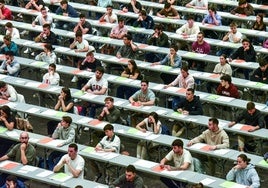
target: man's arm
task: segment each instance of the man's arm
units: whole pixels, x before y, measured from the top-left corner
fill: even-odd
[[[0,160],[1,161],[8,160],[10,158],[6,155],[5,155],[1,157]]]
[[[27,144],[23,143],[20,145],[21,157],[21,161],[23,165],[26,165],[28,162],[28,160],[26,156],[26,152]]]

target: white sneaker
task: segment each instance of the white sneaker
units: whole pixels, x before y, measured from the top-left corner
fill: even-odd
[[[149,15],[152,16],[153,15],[153,11],[152,8],[149,12]]]
[[[76,76],[74,76],[71,81],[72,82],[74,83],[78,81],[78,77]]]

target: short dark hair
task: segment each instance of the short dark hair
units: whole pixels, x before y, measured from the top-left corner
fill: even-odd
[[[118,21],[119,22],[124,22],[124,19],[123,18],[119,18]]]
[[[43,46],[50,51],[53,51],[54,50],[53,46],[49,43],[47,43]]]
[[[192,94],[194,94],[195,90],[192,88],[188,88],[187,91],[191,91]]]
[[[149,81],[148,80],[142,79],[141,82],[142,84],[143,82],[146,83],[148,85],[149,85]]]
[[[114,102],[114,99],[113,98],[109,96],[110,97],[106,97],[104,101],[106,101],[104,102],[108,101]]]
[[[73,143],[71,143],[71,145],[70,143],[68,147],[70,148],[74,148],[75,151],[78,151],[78,147],[77,144]]]
[[[17,183],[18,180],[16,176],[12,175],[8,175],[6,179],[6,181],[10,181],[9,182],[11,181],[17,184]],[[0,1],[1,1],[2,0],[0,0]]]
[[[267,64],[268,63],[264,61],[260,61],[259,64],[260,67],[266,66]]]
[[[252,160],[249,158],[244,154],[241,154],[237,156],[240,158],[245,162],[247,162],[247,164]]]
[[[72,118],[69,116],[63,116],[62,119],[64,121],[70,125],[71,125],[72,121]]]
[[[181,147],[183,148],[183,144],[184,145],[182,140],[180,139],[176,139],[172,142],[172,146],[176,146]]]
[[[68,1],[66,0],[62,0],[60,3],[60,5],[67,4],[68,4]]]
[[[188,73],[189,69],[187,65],[183,65],[181,68],[181,70],[183,70]]]
[[[49,67],[55,68],[54,69],[56,72],[56,64],[52,63],[48,65],[50,66]]]
[[[187,15],[187,20],[192,20],[190,19],[194,20],[194,16],[193,15],[189,15],[188,17]]]
[[[14,52],[12,51],[7,51],[6,50],[5,55],[11,56],[14,56]]]
[[[154,26],[154,30],[157,29],[163,31],[163,27],[162,24],[157,24]]]
[[[204,38],[205,35],[203,31],[201,31],[197,34],[201,34]]]
[[[85,14],[81,13],[79,16],[79,18],[85,18],[86,17]]]
[[[147,16],[147,14],[145,10],[141,10],[139,13],[143,16]]]
[[[47,23],[43,25],[43,28],[46,28],[51,29],[51,25]]]
[[[4,0],[0,0],[0,3],[5,4],[5,1]]]
[[[239,0],[238,6],[239,4],[239,6],[247,3],[247,1],[245,0]]]
[[[102,73],[103,75],[104,73],[104,68],[100,66],[99,65],[96,69],[96,71],[98,71]]]
[[[172,44],[171,43],[170,48],[173,48],[177,53],[178,49],[178,46],[176,44]]]
[[[6,82],[0,81],[0,88],[2,88],[6,86],[8,84],[4,83]]]
[[[106,8],[112,8],[113,10],[113,6],[111,5],[107,5]]]
[[[128,165],[126,169],[127,173],[128,172],[136,173],[136,169],[134,165]]]
[[[249,39],[248,38],[244,38],[242,41],[243,44],[243,42],[247,42],[251,43]]]
[[[209,119],[210,122],[211,120],[213,124],[217,124],[218,126],[219,122],[218,119],[213,117]]]
[[[5,25],[6,27],[11,28],[13,27],[13,24],[11,22],[7,22]]]
[[[125,34],[124,37],[126,37],[128,40],[132,40],[132,36],[129,34]]]
[[[251,101],[249,103],[248,101],[246,108],[247,110],[251,110],[255,108],[255,104]]]
[[[9,106],[5,105],[1,107],[0,106],[0,110],[2,110],[8,117],[8,119],[11,115],[11,110]]]
[[[226,81],[230,84],[232,81],[231,76],[227,74],[222,76],[221,75],[220,80],[222,80]]]
[[[110,130],[114,130],[114,128],[112,124],[106,124],[103,129],[103,131]]]
[[[6,35],[2,38],[10,42],[11,40],[11,36],[10,35]]]
[[[167,2],[166,2],[164,6],[164,9],[170,8],[171,6],[171,4]]]
[[[82,37],[82,35],[83,35],[81,30],[79,30],[75,33],[75,37]]]

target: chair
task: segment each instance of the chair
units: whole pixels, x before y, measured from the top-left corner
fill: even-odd
[[[29,132],[33,132],[33,128],[29,121],[26,119],[21,118],[17,117],[16,118],[16,123],[17,129]]]

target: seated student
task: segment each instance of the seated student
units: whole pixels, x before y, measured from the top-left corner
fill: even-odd
[[[58,86],[60,81],[60,77],[58,73],[56,71],[56,64],[52,63],[50,65],[49,63],[48,71],[47,73],[43,75],[43,77],[42,82],[50,85],[54,85]]]
[[[244,185],[247,187],[254,188],[259,188],[260,186],[260,179],[257,172],[254,167],[254,165],[250,163],[250,159],[244,154],[240,154],[239,156],[238,154],[236,165],[230,170],[226,176],[226,180],[229,181],[233,181],[239,184]]]
[[[227,56],[224,54],[222,54],[219,59],[221,61],[217,64],[216,64],[214,68],[213,73],[221,76],[227,75],[232,76],[232,69],[229,63],[228,64]],[[207,82],[207,91],[210,93],[212,93],[212,88],[216,90],[216,89],[218,85],[217,83]]]
[[[114,188],[118,187],[123,188],[127,188],[131,187],[136,188],[142,188],[144,187],[143,183],[143,179],[138,174],[137,176],[136,168],[132,165],[128,165],[125,171],[125,174],[124,174],[119,177],[109,185],[109,188]]]
[[[90,23],[86,20],[86,16],[85,15],[81,13],[79,16],[79,20],[80,19],[76,26],[74,27],[73,32],[76,33],[77,31],[81,31],[83,35],[86,34],[92,34],[92,27]]]
[[[146,80],[141,80],[141,89],[136,92],[129,98],[129,102],[134,106],[153,106],[155,102],[155,95],[153,91],[148,88],[149,86],[149,82]],[[131,115],[131,124],[132,126],[136,126],[136,119],[139,114],[135,113]]]
[[[120,114],[120,110],[116,107],[114,105],[114,99],[111,97],[106,97],[104,101],[105,103],[105,105],[98,118],[101,121],[106,121],[110,123],[117,123],[122,124],[122,120]]]
[[[62,88],[61,93],[58,97],[58,100],[54,108],[55,110],[71,113],[75,112],[74,111],[74,103],[72,98],[71,93],[69,88]],[[48,135],[52,135],[55,129],[59,122],[57,121],[52,121],[54,120],[47,122],[47,129]]]
[[[0,99],[9,100],[7,101],[16,102],[18,99],[18,95],[16,91],[13,86],[10,85],[2,81],[0,81]]]
[[[77,144],[73,143],[70,143],[68,147],[68,154],[63,155],[57,165],[54,167],[53,172],[58,172],[60,171],[63,166],[64,168],[64,173],[73,177],[74,178],[84,179],[84,171],[85,161],[78,153],[78,148]]]
[[[7,74],[7,75],[17,77],[19,75],[20,71],[20,65],[18,61],[14,58],[14,55],[12,51],[9,51],[5,52],[5,59],[2,63],[0,67],[0,73]]]
[[[148,29],[153,29],[154,25],[154,21],[152,17],[149,14],[148,16],[145,10],[141,10],[139,13],[139,17],[138,18],[133,24],[134,27],[138,27]],[[148,37],[147,35],[138,33],[136,33],[133,35],[133,39],[135,42],[144,43],[145,43]]]
[[[258,13],[256,16],[256,20],[253,25],[252,28],[253,30],[260,31],[266,31],[266,25],[263,20],[264,16],[264,14],[262,13]],[[257,36],[252,38],[252,43],[255,45],[262,45],[262,42],[263,44],[265,38],[260,36]]]
[[[108,81],[103,77],[104,73],[104,71],[103,67],[97,67],[95,72],[95,76],[92,77],[84,86],[81,90],[84,92],[89,93],[95,95],[107,95],[108,91]],[[87,105],[83,106],[82,113],[85,117],[89,108],[89,117],[95,118],[96,113],[96,109],[104,105],[97,104],[93,102],[88,102]]]
[[[56,64],[57,58],[57,57],[53,50],[54,50],[54,49],[51,44],[48,43],[44,45],[43,52],[42,52],[35,57],[35,60],[41,61],[45,62],[49,64]]]
[[[267,84],[268,84],[268,66],[267,62],[263,60],[259,62],[259,66],[258,68],[254,70],[253,74],[250,76],[250,80],[253,81],[262,83]],[[266,96],[264,92],[264,91],[257,90],[253,90],[253,97],[254,101],[256,101],[258,100],[258,96],[262,98],[260,98],[261,101],[266,100]]]
[[[123,5],[122,11],[125,12],[132,12],[137,14],[142,10],[142,6],[140,2],[136,0],[131,0],[130,3],[129,3],[124,6]],[[129,25],[133,25],[133,24],[135,21],[136,20],[132,18],[128,18],[126,22],[128,26]]]
[[[5,6],[5,0],[0,0],[0,20],[12,20],[12,13],[10,9]]]
[[[16,43],[13,41],[11,41],[11,36],[9,35],[5,35],[3,38],[3,44],[0,48],[0,52],[1,54],[5,54],[5,52],[10,51],[12,51],[15,56],[17,56],[19,51],[18,52],[18,47]]]
[[[233,21],[230,25],[230,31],[224,35],[223,39],[221,40],[230,42],[234,43],[238,43],[241,42],[243,34],[237,30],[237,24],[234,22]],[[218,56],[222,55],[223,54],[227,54],[225,55],[229,56],[235,51],[231,48],[225,47],[223,48],[222,48],[215,54]]]
[[[156,24],[154,28],[154,33],[150,36],[149,37],[146,44],[160,47],[169,47],[169,42],[167,34],[163,32],[163,28],[162,24]],[[145,60],[148,62],[155,62],[159,61],[164,58],[164,54],[161,54],[153,52],[146,52],[145,55]]]
[[[194,80],[193,76],[189,73],[189,70],[187,65],[183,65],[181,68],[180,74],[174,80],[168,84],[164,86],[164,90],[165,89],[172,86],[174,87],[185,88],[183,89],[193,88],[194,90]],[[177,96],[175,97],[173,97],[172,104],[172,109],[174,109],[180,101],[181,97]]]
[[[18,29],[12,26],[14,25],[10,22],[8,22],[5,24],[6,34],[6,35],[10,35],[11,37],[11,39],[18,39],[20,38],[20,34]]]
[[[34,39],[35,42],[48,43],[52,45],[57,45],[57,38],[56,34],[52,31],[51,30],[51,25],[49,24],[45,24],[41,27],[43,27],[43,29],[41,33]],[[26,52],[25,52],[23,53],[28,53]]]
[[[186,97],[179,102],[173,109],[174,109],[174,111],[178,112],[184,115],[201,115],[203,114],[203,110],[201,102],[199,96],[194,95],[194,89],[192,88],[188,88],[186,92]],[[173,126],[172,133],[173,136],[175,136],[179,137],[188,126],[190,129],[190,125],[189,123],[179,122]]]
[[[65,140],[62,143],[57,145],[57,147],[61,147],[68,144],[75,142],[75,130],[71,125],[72,122],[72,118],[68,116],[63,116],[62,119],[63,120],[59,123],[58,124],[52,135],[53,140],[54,139],[56,139]],[[52,151],[48,157],[48,168],[49,170],[53,170],[54,166],[57,164],[60,159],[64,154],[64,153],[57,151]]]
[[[62,0],[60,3],[60,5],[56,11],[57,16],[58,15],[62,15],[63,16],[75,18],[78,17],[78,14],[76,10],[70,5],[69,5],[67,0]],[[56,24],[56,28],[67,30],[72,30],[72,28],[74,28],[75,23],[71,22],[61,21],[57,21]]]
[[[172,149],[160,162],[160,167],[169,171],[174,171],[185,170],[194,171],[194,168],[193,159],[190,152],[184,148],[183,144],[184,145],[182,140],[178,139],[177,139],[172,142]],[[179,188],[186,187],[187,183],[179,181],[172,180],[168,178],[164,177],[161,177],[160,179],[168,188],[179,187]],[[174,165],[175,166],[172,166],[165,163],[170,162],[168,161],[173,161]]]
[[[192,0],[184,6],[188,7],[186,8],[191,8],[198,9],[207,10],[208,8],[208,1],[206,0]],[[203,16],[199,14],[196,14],[195,16],[195,20],[199,22],[203,21],[202,20],[202,18]]]
[[[214,118],[210,118],[208,122],[208,129],[203,132],[203,133],[189,141],[189,142],[187,145],[188,147],[191,146],[196,143],[206,143],[208,146],[209,144],[209,150],[224,149],[229,148],[229,138],[227,134],[223,129],[219,127],[219,123],[218,119]],[[208,164],[210,175],[214,175],[215,173],[215,161],[212,160],[212,158],[205,156],[205,159],[203,160],[208,160],[209,164]],[[199,156],[202,157],[204,156]]]
[[[1,185],[1,188],[26,188],[25,184],[20,180],[18,180],[18,178],[16,176],[12,175],[8,175],[6,178],[5,183],[2,187]]]
[[[227,126],[231,127],[237,123],[239,123],[243,120],[245,125],[249,125],[253,127],[249,129],[248,132],[253,132],[256,130],[263,128],[265,125],[264,118],[260,111],[261,110],[256,109],[255,104],[252,102],[248,102],[246,108],[235,120],[230,122]],[[238,150],[242,152],[246,151],[245,150],[245,143],[247,143],[251,139],[252,141],[252,137],[238,135]]]
[[[99,22],[104,22],[109,23],[113,24],[111,23],[116,23],[116,24],[118,23],[118,19],[117,15],[113,12],[113,7],[112,5],[108,5],[106,8],[106,13],[105,13],[100,17]],[[99,32],[99,35],[103,36],[107,36],[109,32],[110,29],[103,28],[97,32]]]
[[[222,25],[221,18],[222,20],[221,16],[217,13],[216,9],[212,6],[208,9],[208,13],[204,18],[202,22],[202,24],[209,24],[217,26],[221,26]],[[217,32],[216,32],[212,30],[205,30],[207,29],[203,30],[203,31],[208,38],[212,38],[217,39],[219,38]]]
[[[220,78],[221,82],[218,87],[217,90],[217,94],[220,95],[229,97],[238,98],[239,98],[239,93],[237,87],[232,83],[231,76],[226,74],[226,75],[221,76]]]
[[[142,78],[141,72],[140,71],[137,66],[135,61],[133,60],[129,60],[128,63],[127,67],[125,69],[121,74],[121,77],[129,78],[135,80],[141,80]],[[124,85],[119,85],[117,89],[116,96],[119,98],[125,98],[127,99],[135,93],[138,89],[136,88]]]
[[[229,58],[229,62],[230,62],[235,59],[238,59],[243,60],[247,62],[256,62],[256,53],[254,48],[250,41],[250,40],[245,38],[245,39],[242,40],[242,46],[237,49]],[[244,72],[245,79],[249,80],[249,76],[250,70],[248,69],[243,69],[243,74]]]
[[[94,6],[103,7],[101,8],[106,8],[113,5],[113,4],[112,0],[97,0],[99,1],[95,1],[91,2],[90,0],[90,4],[93,4]],[[95,12],[95,16],[94,19],[101,19],[99,18],[103,15],[101,13],[97,12]],[[91,17],[91,12],[88,13],[89,17]]]
[[[33,20],[32,25],[34,27],[35,27],[37,23],[41,26],[45,25],[43,24],[48,24],[52,25],[53,23],[53,19],[51,15],[47,13],[49,12],[47,10],[44,6],[43,8],[42,6],[40,14]]]
[[[247,16],[252,15],[254,15],[254,8],[246,1],[248,0],[239,0],[238,4],[237,8],[236,6],[233,10],[232,9],[230,13],[233,14],[243,14]]]
[[[166,55],[167,56],[163,59],[161,61],[152,63],[152,66],[157,65],[164,65],[171,66],[173,68],[181,68],[182,65],[181,60],[182,60],[181,56],[177,54],[178,48],[178,46],[174,44],[173,43],[170,47],[170,53]],[[160,76],[164,83],[164,84],[168,84],[172,82],[177,76],[176,75],[172,75],[167,73],[161,73],[161,75]]]
[[[197,23],[195,22],[194,21],[194,17],[191,15],[190,14],[187,18],[187,23],[186,23],[182,26],[176,30],[176,32],[177,34],[192,38],[195,38],[200,31],[200,29]]]
[[[158,115],[156,112],[152,112],[148,115],[149,116],[136,125],[136,130],[137,129],[145,133],[146,131],[152,132],[155,134],[161,134],[161,123],[158,119]],[[157,144],[150,142],[149,144],[147,141],[143,140],[137,144],[137,158],[142,159],[146,159],[147,157],[147,148],[148,150],[152,147],[157,145]]]
[[[0,127],[4,127],[8,129],[6,130],[12,131],[15,127],[16,129],[16,121],[15,117],[12,113],[10,107],[6,105],[0,107]],[[2,138],[0,138],[0,156],[3,156],[9,149],[14,143],[15,142]]]
[[[83,70],[85,70],[91,72],[95,72],[97,67],[102,67],[101,61],[95,58],[94,53],[95,49],[90,46],[88,51],[84,60],[78,62],[78,69]],[[79,77],[75,76],[72,80],[72,82],[78,81],[77,82],[77,88],[80,89],[87,83],[88,79],[83,77]]]
[[[98,152],[112,152],[119,153],[120,151],[120,144],[121,142],[119,137],[114,133],[114,129],[113,125],[109,124],[106,124],[103,129],[103,130],[105,133],[105,135],[101,140],[95,147],[95,151]],[[94,173],[96,174],[94,181],[97,183],[101,176],[102,176],[101,169],[99,166],[99,163],[93,160],[91,160],[90,163]],[[111,171],[112,169],[107,167],[106,170],[106,176],[105,181],[108,185],[112,179],[112,175]]]

